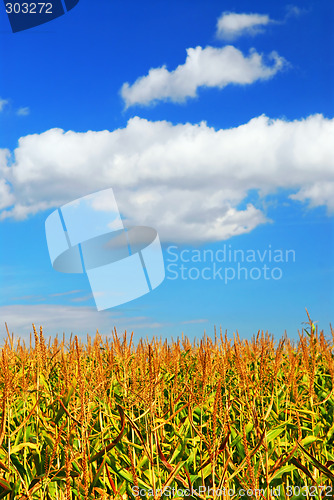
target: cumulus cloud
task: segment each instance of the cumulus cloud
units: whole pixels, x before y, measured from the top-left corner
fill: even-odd
[[[174,102],[181,102],[190,97],[196,97],[198,87],[216,87],[221,89],[230,84],[238,84],[243,85],[250,84],[256,81],[269,79],[282,69],[285,63],[284,59],[274,52],[270,54],[267,65],[262,55],[253,50],[246,56],[239,50],[229,45],[221,48],[207,47],[188,48],[185,64],[179,65],[174,71],[168,71],[166,66],[150,69],[148,75],[138,78],[132,85],[125,83],[120,90],[127,108],[136,104],[146,105],[159,100],[170,100]]]
[[[268,15],[264,15],[252,13],[251,14],[243,13],[224,12],[217,21],[217,25],[216,36],[221,39],[228,40],[233,40],[243,35],[254,35],[263,31],[263,27],[273,22]]]
[[[9,206],[13,204],[15,200],[15,198],[8,183],[5,179],[0,179],[0,210]]]
[[[278,187],[294,191],[293,199],[315,206],[326,205],[329,211],[334,211],[334,152],[332,146],[334,119],[328,119],[318,114],[301,120],[289,121],[279,119],[271,120],[265,116],[259,116],[236,128],[215,130],[204,123],[174,125],[166,121],[152,122],[136,117],[130,120],[125,128],[108,131],[79,133],[54,129],[20,138],[18,147],[10,158],[7,152],[2,155],[9,163],[2,168],[2,189],[7,193],[4,198],[0,219],[11,217],[21,219],[38,212],[53,208],[90,193],[112,187],[122,215],[128,224],[147,225],[157,229],[162,240],[168,242],[198,242],[219,241],[248,232],[268,221],[261,202],[269,194],[274,194]],[[249,190],[258,190],[259,203],[248,203]]]
[[[334,213],[334,178],[328,181],[324,180],[323,181],[319,180],[315,181],[312,185],[310,184],[304,186],[295,194],[290,195],[291,199],[302,201],[309,200],[310,207],[315,207],[323,205],[327,206],[330,212]],[[334,170],[334,164],[333,167]]]
[[[0,149],[0,210],[12,205],[15,201],[15,198],[11,190],[11,186],[6,179],[10,176],[10,170],[8,166],[9,159],[10,153],[7,149]]]

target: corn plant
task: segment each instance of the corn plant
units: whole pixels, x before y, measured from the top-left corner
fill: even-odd
[[[241,340],[237,332],[232,340],[222,333],[191,342],[184,336],[169,343],[160,339],[140,340],[136,346],[126,332],[120,337],[115,329],[111,338],[103,340],[99,332],[84,343],[77,338],[45,340],[42,326],[38,334],[34,324],[29,346],[8,332],[0,355],[0,498],[28,500],[39,499],[118,499],[184,497],[193,499],[234,498],[292,499],[305,498],[333,498],[334,460],[334,390],[333,329],[328,340],[308,316],[308,326],[299,333],[299,342],[292,342],[285,336],[277,343],[269,333],[260,331],[249,340]]]

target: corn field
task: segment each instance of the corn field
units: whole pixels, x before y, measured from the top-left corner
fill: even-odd
[[[330,341],[314,325],[309,316],[309,325],[299,333],[299,342],[292,342],[286,336],[276,344],[269,333],[260,332],[249,341],[240,339],[237,333],[232,340],[222,333],[192,343],[184,336],[176,341],[142,340],[135,346],[126,333],[120,336],[114,330],[112,338],[103,340],[98,332],[84,344],[75,337],[45,341],[42,326],[38,333],[34,325],[29,346],[9,334],[1,350],[0,387],[0,499],[141,499],[180,498],[203,499],[260,498],[264,499],[333,498],[334,462],[334,384],[334,331],[330,328]]]

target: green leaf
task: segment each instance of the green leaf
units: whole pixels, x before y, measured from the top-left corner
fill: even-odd
[[[12,489],[10,483],[4,479],[2,478],[0,478],[0,499],[4,498],[6,496],[11,493]]]
[[[267,443],[269,443],[275,439],[285,430],[283,426],[282,428],[277,428],[272,430],[267,433]]]
[[[318,438],[315,436],[311,435],[304,438],[301,442],[302,446],[306,447],[313,443],[319,441],[317,442],[322,442],[323,440]]]
[[[284,474],[296,469],[297,468],[293,465],[286,465],[282,467],[272,476],[271,475],[271,480],[276,479],[278,479],[282,477],[283,475]]]
[[[66,409],[72,396],[74,392],[76,385],[76,379],[74,379],[74,382],[71,387],[67,395],[67,396],[64,397],[62,401]],[[65,412],[65,410],[62,405],[60,408],[54,420],[54,423],[57,424]]]
[[[36,444],[29,442],[25,442],[27,443],[22,443],[11,448],[11,456],[13,453],[13,455],[15,454],[24,448],[29,448],[33,450],[38,450],[39,448]]]
[[[102,472],[106,462],[107,456],[105,456],[101,464],[96,473],[90,486],[89,491],[91,493],[93,489],[96,485],[99,478]]]

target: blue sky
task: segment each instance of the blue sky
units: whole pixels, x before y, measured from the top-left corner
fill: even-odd
[[[135,338],[158,336],[175,338],[183,332],[191,338],[213,334],[214,325],[231,335],[237,330],[244,339],[264,328],[280,339],[286,329],[289,336],[296,339],[307,309],[328,335],[334,307],[334,156],[332,144],[334,133],[334,57],[333,34],[334,8],[331,1],[264,2],[184,0],[154,1],[100,0],[98,4],[82,0],[69,13],[44,25],[13,35],[4,8],[0,11],[1,54],[0,113],[0,338],[5,336],[4,321],[17,336],[28,337],[32,322],[43,325],[46,334],[94,334],[96,329],[108,336],[112,328],[134,330]],[[123,217],[132,223],[156,228],[164,251],[166,278],[159,288],[127,304],[97,312],[86,275],[57,273],[51,266],[45,235],[45,220],[55,209],[75,199],[111,187]],[[233,263],[216,261],[224,250],[241,250]],[[269,260],[269,250],[277,257],[292,249],[294,258],[274,262]],[[203,252],[212,250],[213,262],[204,262]],[[252,253],[258,256],[254,262],[241,262]],[[263,265],[268,266],[269,280],[264,277]]]

